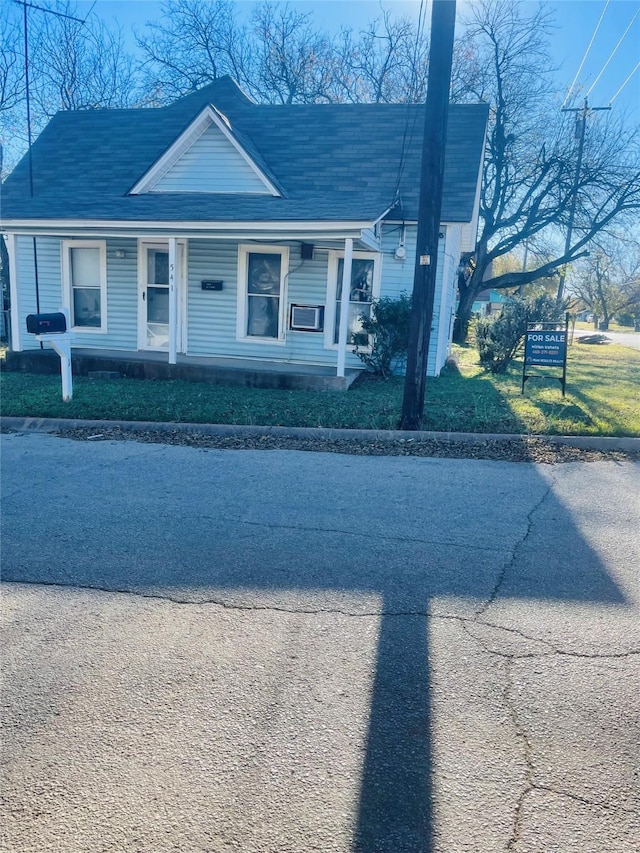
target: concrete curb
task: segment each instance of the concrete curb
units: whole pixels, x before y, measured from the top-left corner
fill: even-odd
[[[539,440],[554,444],[561,444],[587,449],[607,451],[640,452],[640,438],[623,437],[495,434],[444,432],[410,432],[395,430],[333,429],[272,426],[220,425],[189,423],[178,423],[34,418],[1,417],[0,426],[4,429],[23,433],[30,432],[56,433],[64,430],[83,429],[101,430],[116,428],[126,432],[154,432],[159,434],[186,433],[216,436],[246,437],[269,436],[340,441],[412,442],[431,441],[477,444],[492,442]]]

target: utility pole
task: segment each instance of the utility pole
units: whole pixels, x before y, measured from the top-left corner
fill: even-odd
[[[400,429],[407,430],[420,430],[423,419],[427,364],[434,303],[445,156],[445,152],[456,8],[456,0],[433,0],[431,23],[428,87],[427,91],[420,186],[416,253],[406,375]]]
[[[590,112],[606,110],[610,110],[611,106],[603,107],[589,107],[587,98],[585,97],[583,106],[578,108],[563,108],[561,112],[571,112],[576,113],[576,121],[575,134],[579,141],[577,161],[573,184],[571,204],[564,251],[564,255],[567,255],[571,247],[571,242],[577,199],[577,195],[582,164],[587,117]],[[566,275],[566,263],[561,270],[556,300],[558,305],[562,302]]]

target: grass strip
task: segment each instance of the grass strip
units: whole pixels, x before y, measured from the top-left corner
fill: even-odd
[[[42,417],[291,426],[354,429],[396,429],[401,408],[404,379],[398,376],[386,381],[364,374],[348,392],[293,391],[223,386],[177,380],[165,381],[74,378],[74,399],[69,403],[62,403],[59,377],[3,371],[0,377],[2,412],[5,416]],[[476,350],[470,346],[454,348],[459,367],[447,369],[440,377],[428,380],[423,429],[436,431],[568,435],[640,436],[640,353],[615,345],[592,346],[575,343],[569,350],[566,397],[562,399],[557,369],[534,368],[539,378],[528,381],[524,396],[520,394],[522,363],[516,361],[505,375],[494,376],[478,366]]]

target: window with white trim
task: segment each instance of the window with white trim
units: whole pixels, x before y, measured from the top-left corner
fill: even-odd
[[[347,346],[367,346],[369,342],[368,335],[362,330],[362,318],[370,316],[372,303],[380,296],[380,256],[375,253],[353,252],[349,297],[346,307],[348,314]],[[332,252],[329,257],[327,306],[330,315],[326,327],[325,346],[336,347],[339,341],[340,320],[343,306],[342,293],[342,284],[344,268],[344,253]]]
[[[289,247],[241,245],[239,249],[238,276],[238,337],[241,338],[271,342],[284,340],[286,296],[286,278],[288,274],[289,256]]]
[[[67,303],[70,309],[70,318],[71,328],[81,331],[98,332],[105,332],[107,323],[106,280],[106,241],[62,241],[62,259],[63,285]]]

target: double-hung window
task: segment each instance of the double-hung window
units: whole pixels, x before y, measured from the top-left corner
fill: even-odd
[[[106,247],[104,241],[77,241],[62,241],[62,265],[65,300],[70,309],[70,320],[71,328],[81,331],[96,332],[107,332],[106,273]]]
[[[284,340],[286,297],[286,278],[288,273],[289,251],[287,247],[248,245],[240,245],[238,263],[238,338],[270,342],[280,342]]]
[[[351,274],[348,292],[348,299],[344,299],[342,289],[344,270],[344,253],[331,252],[329,257],[328,302],[327,306],[329,315],[326,327],[325,346],[336,347],[339,342],[339,333],[342,311],[348,311],[347,332],[347,346],[367,346],[369,342],[368,335],[362,330],[362,318],[370,316],[372,303],[380,296],[380,256],[375,253],[353,252]]]

